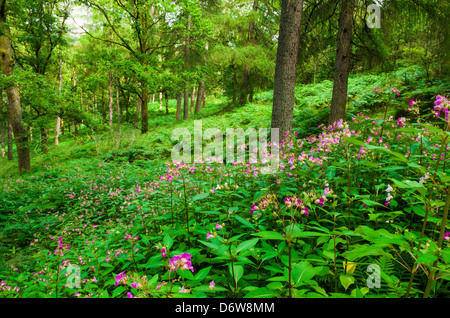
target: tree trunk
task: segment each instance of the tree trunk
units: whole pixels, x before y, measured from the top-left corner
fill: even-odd
[[[55,146],[57,146],[59,145],[59,137],[61,133],[61,119],[60,115],[62,113],[62,109],[60,109],[60,113],[57,117],[56,124],[55,144]],[[59,73],[59,85],[58,87],[60,96],[61,98],[62,84],[62,71],[63,67],[61,55],[59,55],[59,62],[60,66]]]
[[[138,129],[139,123],[139,119],[140,113],[142,102],[141,98],[139,97],[137,101],[136,110],[136,115],[134,125],[135,129]]]
[[[163,108],[163,95],[162,91],[159,92],[159,96],[160,110],[164,109]]]
[[[165,103],[166,113],[168,116],[169,112],[169,100],[167,91],[165,91],[164,94]]]
[[[120,106],[119,93],[119,89],[117,85],[116,88],[116,95],[117,113],[118,131],[120,134],[121,132],[121,125],[120,121],[121,113]]]
[[[13,159],[13,134],[11,121],[9,117],[8,116],[7,127],[7,136],[8,134],[7,147],[8,145],[7,154],[8,160],[12,161]]]
[[[113,122],[113,95],[112,76],[112,71],[109,71],[109,110],[108,114],[109,122],[109,127],[112,128]]]
[[[188,79],[185,80],[184,95],[184,100],[183,119],[188,121],[189,117],[189,92],[190,92],[189,88],[190,84]],[[190,37],[187,33],[185,41],[184,54],[184,68],[186,71],[189,67],[189,47]],[[189,32],[191,25],[191,17],[189,14],[188,19],[188,21],[186,27],[186,32],[189,33]]]
[[[182,92],[178,92],[177,95],[177,102],[176,115],[176,119],[177,121],[181,119],[180,116],[181,118],[181,107],[182,99],[183,95],[182,97]]]
[[[339,19],[339,27],[337,41],[337,48],[335,66],[335,70],[333,88],[329,119],[329,124],[331,124],[345,118],[346,114],[347,93],[348,87],[348,79],[350,67],[350,59],[351,47],[352,31],[353,15],[354,5],[353,0],[342,0],[342,6]]]
[[[22,124],[22,111],[18,87],[16,84],[13,84],[6,88],[8,110],[10,115],[11,123],[14,134],[17,147],[18,161],[18,167],[19,173],[31,170],[30,154],[28,144],[28,138]],[[9,27],[6,23],[6,15],[5,0],[1,1],[0,14],[0,27],[2,31],[2,36],[0,36],[0,47],[1,69],[3,74],[8,77],[13,76],[14,62],[11,53],[11,43]]]
[[[199,82],[197,93],[197,97],[195,107],[195,114],[197,114],[200,112],[202,103],[202,99],[204,94],[204,87],[205,83],[203,79]]]
[[[42,153],[46,154],[48,151],[47,142],[48,134],[45,127],[40,127],[41,145],[41,149]]]
[[[1,157],[4,158],[6,157],[5,137],[5,126],[3,122],[1,123],[0,124],[1,143]]]
[[[247,63],[245,63],[243,72],[241,89],[239,101],[239,105],[242,106],[246,104],[247,102],[247,98],[250,92],[250,65],[247,61]],[[255,22],[254,20],[250,23],[248,31],[248,45],[253,45],[254,33],[255,26]],[[253,8],[252,8],[254,12],[257,12],[258,8],[258,4],[259,0],[254,0],[253,4]]]
[[[194,107],[195,99],[195,95],[196,87],[194,86],[191,91],[190,104],[190,113],[192,116]]]
[[[144,134],[148,132],[148,99],[149,99],[147,90],[145,88],[142,92],[142,96],[141,113],[141,133]]]
[[[295,89],[296,71],[299,42],[301,21],[303,6],[303,0],[283,0],[281,6],[280,28],[279,33],[274,82],[272,117],[271,128],[279,128],[279,135],[283,138],[291,133],[292,129],[293,113],[293,109],[295,98]]]

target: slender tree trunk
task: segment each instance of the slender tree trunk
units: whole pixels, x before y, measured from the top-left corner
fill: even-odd
[[[177,95],[177,102],[176,115],[176,119],[177,121],[181,119],[180,116],[181,118],[181,106],[183,95],[182,97],[182,92],[178,92]]]
[[[117,85],[116,88],[116,95],[117,113],[118,131],[120,134],[121,132],[121,125],[120,121],[121,113],[120,106],[119,93],[119,89]]]
[[[14,134],[17,147],[18,161],[18,167],[19,173],[31,170],[31,163],[28,142],[28,138],[22,124],[22,111],[18,86],[13,84],[6,88],[7,102],[12,128]],[[1,69],[3,74],[8,77],[13,76],[14,62],[11,53],[11,42],[9,26],[6,23],[6,15],[5,0],[2,0],[0,4],[0,27],[2,31],[0,38],[0,47]]]
[[[190,113],[192,116],[194,107],[195,99],[195,95],[196,87],[194,86],[191,91],[190,104]]]
[[[352,0],[342,0],[342,5],[339,20],[339,27],[337,41],[337,46],[335,66],[335,70],[332,96],[329,119],[329,124],[331,124],[345,118],[346,112],[347,95],[348,85],[348,79],[350,67],[350,59],[351,47],[352,31],[354,4]]]
[[[109,127],[112,128],[113,122],[113,94],[112,75],[112,71],[109,71],[109,110],[108,114],[109,122]]]
[[[149,98],[148,93],[146,89],[145,88],[142,92],[142,96],[141,113],[141,133],[144,134],[148,132],[148,100]]]
[[[184,51],[184,67],[186,71],[189,67],[189,47],[190,39],[189,32],[191,25],[191,17],[189,14],[188,19],[188,21],[186,26],[186,30],[188,34],[186,35]],[[184,100],[183,119],[188,121],[189,117],[189,92],[190,92],[189,88],[190,84],[188,79],[185,80],[184,95]]]
[[[159,96],[160,110],[164,109],[163,108],[163,96],[162,89],[159,93]]]
[[[62,113],[62,109],[61,108],[57,117],[56,124],[55,144],[55,146],[58,146],[59,144],[59,137],[61,133],[61,119],[60,115]],[[62,73],[63,67],[61,55],[59,55],[59,62],[60,66],[59,73],[59,84],[58,88],[60,96],[61,99],[62,83]]]
[[[202,100],[204,92],[204,87],[205,83],[203,79],[199,82],[197,93],[197,97],[195,107],[195,114],[197,114],[200,112],[202,103]]]
[[[296,71],[302,13],[303,7],[303,0],[282,0],[281,9],[280,26],[277,51],[274,84],[272,118],[271,128],[279,128],[279,134],[283,139],[286,133],[288,135],[292,132],[293,109],[295,98],[295,89]]]
[[[141,98],[139,97],[137,101],[136,110],[136,115],[134,125],[135,129],[138,129],[139,123],[140,112],[141,108],[142,102]]]
[[[250,65],[247,61],[244,66],[241,89],[239,100],[239,105],[242,106],[246,104],[247,102],[247,98],[250,92]],[[250,23],[248,31],[248,45],[253,45],[254,33],[255,26],[256,24],[254,20]],[[259,0],[254,0],[253,4],[253,8],[252,8],[254,12],[257,12],[258,8],[258,4]]]
[[[11,121],[9,117],[8,116],[7,127],[7,136],[8,134],[7,143],[7,154],[8,160],[12,161],[13,159],[13,133]]]
[[[0,123],[1,139],[1,157],[4,158],[6,157],[6,152],[5,135],[5,126],[3,122]]]
[[[164,91],[165,106],[166,110],[166,113],[168,116],[169,112],[169,100],[167,91]]]
[[[46,154],[48,152],[47,141],[48,135],[46,129],[46,128],[41,126],[39,129],[40,129],[41,145],[41,149],[42,153]]]

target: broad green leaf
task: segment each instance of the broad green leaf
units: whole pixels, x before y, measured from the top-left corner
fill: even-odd
[[[236,249],[236,253],[238,253],[243,250],[248,250],[252,248],[252,247],[256,245],[256,243],[260,240],[257,238],[255,239],[251,239],[243,242],[238,245]]]
[[[355,282],[355,278],[353,276],[345,275],[340,275],[340,277],[339,278],[341,283],[345,289],[346,290],[347,290],[349,286]]]
[[[247,227],[251,228],[251,229],[255,230],[255,229],[254,225],[250,223],[250,222],[243,218],[237,215],[234,215],[234,218]]]
[[[169,235],[165,235],[163,239],[164,244],[169,250],[172,247],[173,243],[174,242],[172,237]]]
[[[274,295],[273,291],[265,287],[261,287],[251,291],[244,296],[244,298],[270,298],[274,296]]]
[[[285,240],[285,237],[281,234],[277,232],[271,231],[263,231],[253,234],[254,235],[258,236],[264,239],[279,240]]]
[[[306,281],[314,277],[316,273],[314,270],[312,265],[307,261],[303,261],[298,264],[295,264],[292,268],[291,276],[294,287],[298,287]]]
[[[206,193],[200,193],[194,196],[192,200],[192,201],[196,201],[204,199],[209,196],[209,192],[204,192]]]
[[[232,278],[233,278],[234,275],[234,279],[235,283],[239,283],[238,282],[243,275],[244,274],[244,270],[243,266],[239,265],[230,264],[229,267],[229,272]]]
[[[211,268],[211,266],[204,268],[199,271],[195,276],[194,278],[196,281],[200,281],[207,277],[208,274]]]

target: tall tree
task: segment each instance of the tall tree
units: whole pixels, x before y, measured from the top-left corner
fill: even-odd
[[[339,27],[337,39],[337,46],[334,77],[332,98],[331,102],[329,120],[329,124],[331,124],[345,118],[346,110],[348,83],[348,79],[350,68],[350,59],[352,35],[353,14],[354,8],[354,0],[342,0],[342,4],[339,19]]]
[[[22,111],[20,99],[19,90],[16,83],[12,82],[5,88],[7,96],[7,104],[10,116],[11,124],[17,146],[18,162],[18,167],[19,173],[31,170],[31,163],[28,142],[28,138],[22,123]],[[14,66],[15,62],[11,54],[11,45],[10,30],[7,21],[7,15],[6,0],[1,0],[0,5],[0,57],[1,69],[4,76],[11,77],[14,75]]]
[[[303,7],[303,0],[283,0],[281,6],[281,12],[279,33],[275,72],[273,98],[272,117],[271,128],[279,128],[279,134],[282,138],[286,135],[291,133],[292,129],[293,115],[293,109],[295,98],[295,88],[297,59],[299,44],[301,22]]]

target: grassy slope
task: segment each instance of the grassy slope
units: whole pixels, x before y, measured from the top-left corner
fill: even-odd
[[[198,115],[191,115],[188,121],[175,121],[176,100],[169,101],[169,115],[159,109],[159,103],[149,104],[149,134],[143,135],[129,125],[123,126],[121,135],[115,131],[94,133],[85,128],[79,131],[79,143],[69,134],[62,136],[59,148],[53,145],[53,138],[49,138],[49,154],[41,154],[38,145],[39,140],[35,140],[31,147],[32,163],[32,173],[36,172],[48,165],[58,165],[62,167],[87,167],[94,162],[108,161],[129,162],[148,167],[153,164],[163,162],[170,158],[171,148],[179,141],[171,140],[172,131],[177,128],[187,128],[193,136],[194,120],[202,120],[202,129],[219,128],[225,133],[226,128],[270,128],[272,91],[265,91],[255,95],[254,102],[243,107],[231,107],[224,98],[208,100],[205,108]],[[352,75],[349,80],[349,104],[347,108],[348,117],[362,111],[372,115],[383,110],[383,105],[377,101],[373,91],[374,87],[386,90],[395,87],[406,93],[399,98],[406,103],[413,97],[431,108],[434,96],[438,93],[444,94],[450,91],[449,82],[436,81],[430,84],[423,79],[423,71],[414,66],[386,74],[372,74],[368,73]],[[332,91],[332,82],[324,81],[319,83],[299,86],[296,89],[296,103],[294,111],[294,129],[303,137],[319,132],[318,125],[327,121]],[[3,158],[0,167],[0,178],[8,174],[15,175],[17,170],[16,160],[9,162]]]

